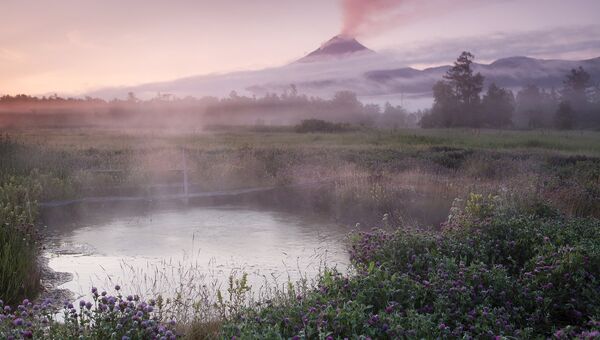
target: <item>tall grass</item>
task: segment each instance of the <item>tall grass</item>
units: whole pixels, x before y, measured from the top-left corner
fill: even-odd
[[[37,263],[38,247],[34,225],[37,215],[37,202],[33,199],[39,195],[39,187],[28,178],[18,177],[11,177],[0,184],[0,293],[2,298],[9,302],[15,302],[22,298],[35,296],[39,287],[39,274]]]
[[[37,201],[41,191],[40,184],[25,173],[18,174],[24,171],[23,164],[23,146],[11,139],[0,135],[0,274],[0,298],[9,303],[15,302],[26,296],[32,297],[37,295],[39,287],[39,271],[37,263],[38,246],[34,224],[36,221],[38,212]]]

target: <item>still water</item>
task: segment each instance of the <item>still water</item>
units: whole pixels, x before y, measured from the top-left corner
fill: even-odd
[[[283,282],[314,278],[325,265],[343,270],[347,268],[348,262],[346,239],[350,229],[316,218],[304,218],[288,213],[236,206],[182,207],[119,208],[102,206],[88,207],[46,209],[43,219],[47,225],[46,257],[51,270],[72,274],[57,287],[70,290],[76,297],[87,296],[92,286],[109,290],[117,283],[128,293],[147,294],[170,294],[180,284],[223,286],[231,274],[249,273],[250,282],[255,287],[266,282]]]

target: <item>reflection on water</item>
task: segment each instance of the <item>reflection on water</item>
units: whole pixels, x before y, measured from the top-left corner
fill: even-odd
[[[106,209],[86,208],[85,213],[75,213],[71,210],[60,212],[72,218],[57,218],[56,214],[61,208],[45,212],[44,220],[48,225],[47,255],[49,259],[49,267],[55,271],[72,273],[74,279],[61,285],[79,295],[87,294],[93,286],[103,289],[109,289],[117,282],[127,291],[144,295],[157,292],[164,293],[180,284],[206,284],[215,280],[224,282],[232,272],[247,272],[251,274],[250,282],[255,285],[265,281],[260,277],[278,278],[279,282],[315,276],[324,263],[344,270],[349,262],[344,242],[350,229],[319,220],[308,219],[285,213],[227,206],[223,207],[200,207],[145,209],[133,209],[137,213],[131,214],[132,209]]]

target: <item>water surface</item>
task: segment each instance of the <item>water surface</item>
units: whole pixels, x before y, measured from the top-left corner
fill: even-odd
[[[264,284],[264,278],[281,282],[303,278],[314,278],[325,264],[344,270],[349,262],[345,244],[349,229],[317,218],[304,218],[292,214],[237,206],[195,207],[178,206],[162,207],[126,207],[120,206],[85,206],[47,209],[42,219],[47,223],[48,238],[46,255],[49,259],[49,267],[55,271],[72,273],[73,279],[58,287],[70,290],[78,296],[87,295],[93,285],[101,289],[109,289],[117,283],[129,292],[141,294],[166,293],[178,284],[213,284],[217,281],[223,284],[232,273],[249,273],[251,282],[254,286]]]

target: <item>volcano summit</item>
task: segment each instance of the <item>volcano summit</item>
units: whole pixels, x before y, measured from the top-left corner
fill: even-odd
[[[337,35],[324,43],[317,49],[313,51],[304,57],[298,60],[298,62],[308,62],[319,61],[328,59],[345,57],[357,54],[374,54],[375,52],[364,46],[354,38],[341,35]]]

